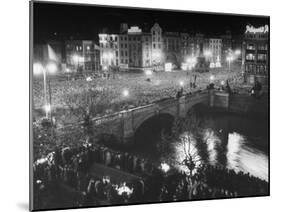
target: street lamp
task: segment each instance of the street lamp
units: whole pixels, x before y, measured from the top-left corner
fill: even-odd
[[[240,49],[236,49],[238,50],[235,50],[235,55],[237,55],[237,56],[241,54],[241,50]]]
[[[226,59],[228,62],[229,71],[230,71],[231,63],[234,59],[232,55],[229,55]]]
[[[182,81],[179,82],[179,83],[182,88],[184,86],[184,82]]]
[[[48,119],[49,113],[51,117],[51,90],[50,81],[48,81],[49,83],[49,102],[48,104],[47,95],[47,75],[48,73],[53,74],[56,72],[57,72],[57,65],[53,62],[49,62],[49,63],[45,65],[45,67],[40,63],[35,63],[33,67],[33,71],[35,75],[39,75],[39,74],[43,73],[43,80],[44,98],[44,108],[46,115],[46,119],[47,117]]]
[[[124,89],[122,93],[124,97],[128,97],[129,95],[129,91],[126,89]]]

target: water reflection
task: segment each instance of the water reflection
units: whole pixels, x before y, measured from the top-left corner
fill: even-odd
[[[238,171],[249,172],[250,174],[265,180],[268,181],[268,156],[260,150],[249,145],[248,144],[249,140],[246,140],[245,137],[235,132],[229,134],[228,151],[227,153],[228,163],[227,167]]]
[[[236,132],[227,133],[227,144],[225,150],[223,147],[224,143],[218,135],[222,133],[222,129],[217,132],[209,128],[204,130],[204,138],[200,142],[205,142],[208,155],[208,160],[203,162],[207,162],[212,165],[216,165],[223,166],[227,168],[232,169],[236,171],[242,171],[246,173],[250,173],[252,175],[268,181],[268,156],[262,151],[255,147],[251,143],[253,138],[244,136]],[[184,156],[183,148],[177,143],[175,153],[177,156],[176,160],[181,161],[183,160]],[[191,146],[192,152],[200,154],[200,146],[196,144],[196,139],[192,139]],[[186,171],[183,166],[178,168],[185,171]]]

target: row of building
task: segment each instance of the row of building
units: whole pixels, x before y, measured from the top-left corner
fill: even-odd
[[[218,63],[222,65],[227,64],[234,50],[239,50],[240,52],[236,57],[242,64],[244,73],[255,73],[266,74],[268,71],[268,26],[257,28],[250,26],[246,26],[245,34],[240,37],[233,38],[229,30],[224,35],[213,37],[207,37],[200,33],[194,34],[164,31],[157,22],[148,31],[144,31],[137,26],[128,27],[128,24],[122,22],[119,33],[100,33],[98,36],[99,40],[98,44],[90,40],[71,40],[63,42],[55,42],[53,41],[48,43],[56,53],[57,59],[62,66],[62,70],[69,71],[95,71],[107,70],[111,67],[117,67],[121,69],[135,68],[140,69],[152,68],[153,69],[163,69],[165,64],[169,63],[180,68],[182,64],[197,61],[191,59],[204,56],[207,62],[215,64]],[[34,47],[34,60],[44,60],[47,54],[41,44]]]

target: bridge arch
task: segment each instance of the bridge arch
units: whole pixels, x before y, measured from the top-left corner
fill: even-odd
[[[136,146],[138,143],[140,147],[145,147],[147,143],[149,145],[152,143],[156,143],[161,137],[161,131],[164,130],[168,131],[171,129],[174,119],[175,121],[175,116],[169,113],[159,113],[149,117],[142,122],[135,131],[134,135],[134,139]]]

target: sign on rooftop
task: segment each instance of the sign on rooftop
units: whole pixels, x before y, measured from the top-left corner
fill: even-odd
[[[250,25],[248,25],[247,24],[245,33],[255,33],[253,34],[260,33],[267,33],[269,32],[269,28],[268,25],[263,26],[256,28]]]
[[[143,31],[137,26],[133,26],[128,29],[128,33],[140,33]]]

